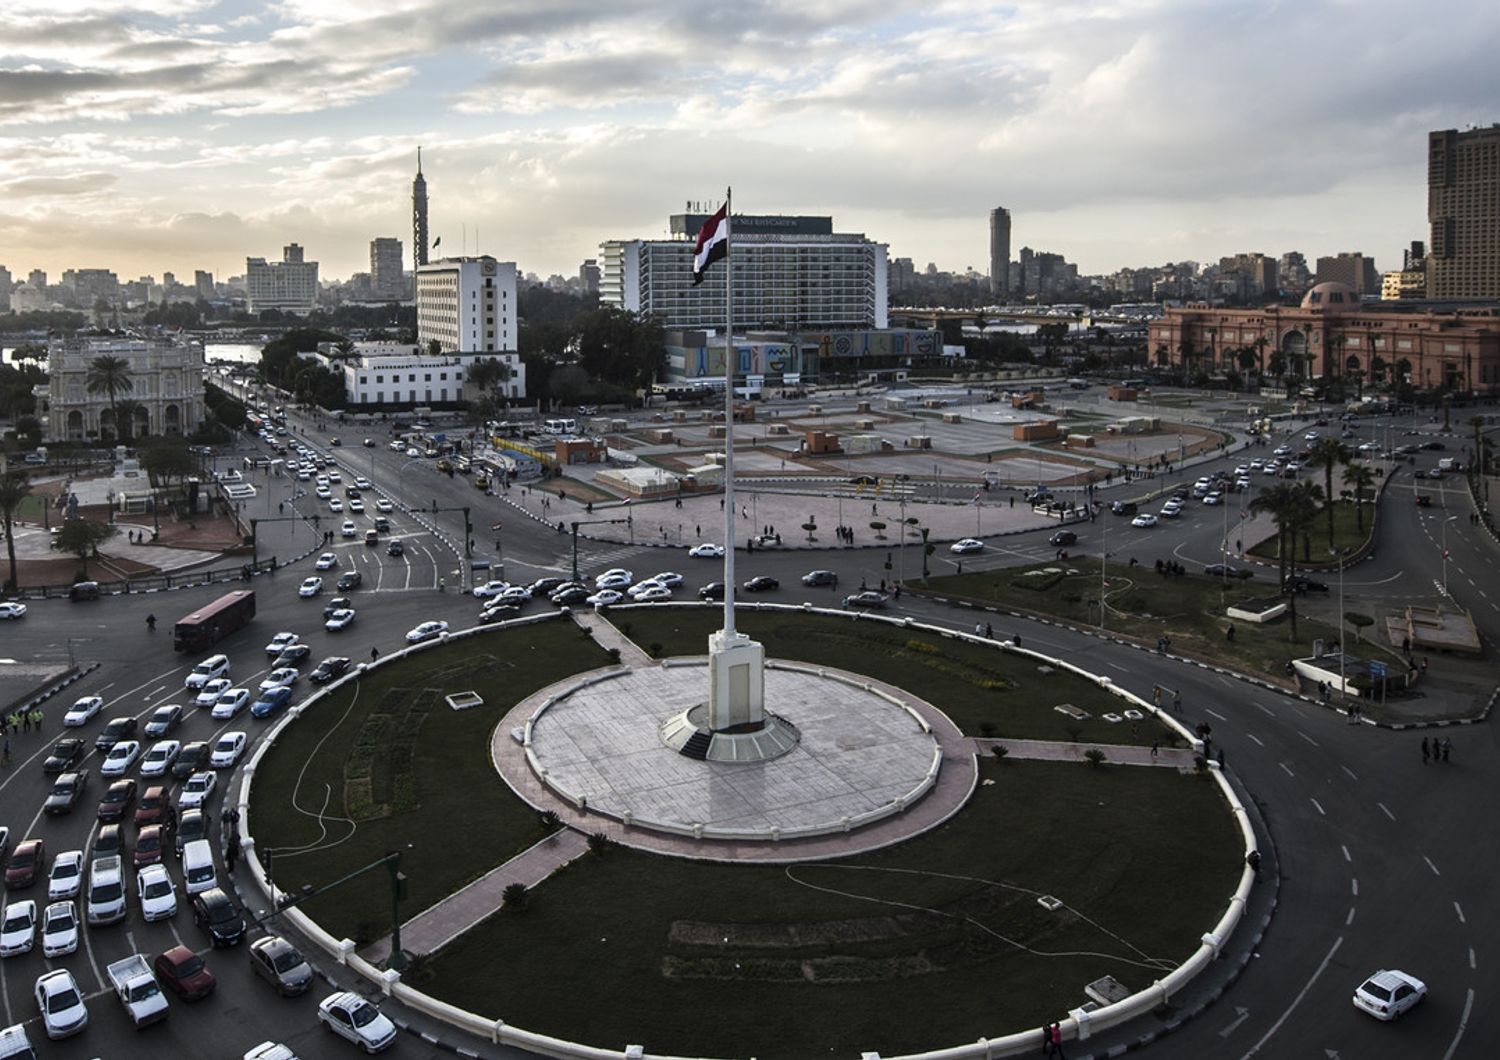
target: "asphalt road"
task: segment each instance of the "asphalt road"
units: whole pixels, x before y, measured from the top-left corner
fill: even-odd
[[[1424,767],[1416,746],[1422,735],[1348,725],[1337,714],[1195,667],[1059,628],[995,620],[997,635],[1021,632],[1027,646],[1078,661],[1144,696],[1158,682],[1181,691],[1189,725],[1208,720],[1233,772],[1251,792],[1275,837],[1282,873],[1280,904],[1257,960],[1212,1011],[1150,1048],[1160,1056],[1477,1057],[1500,1053],[1500,1028],[1483,1003],[1496,992],[1495,960],[1483,941],[1497,937],[1488,858],[1500,827],[1482,808],[1495,784],[1492,728],[1487,724],[1443,732],[1457,737],[1453,763]],[[11,827],[13,842],[31,834],[45,837],[49,853],[88,846],[96,830],[92,805],[103,790],[95,753],[85,764],[95,772],[90,791],[72,815],[42,818],[38,811],[49,786],[39,767],[65,705],[75,696],[102,694],[107,707],[80,733],[90,741],[107,719],[183,700],[181,679],[193,661],[170,651],[169,623],[219,592],[196,589],[95,602],[35,601],[26,620],[6,627],[6,655],[97,660],[101,668],[50,703],[47,734],[15,737],[16,763],[0,776],[0,823]],[[114,998],[101,994],[103,965],[132,951],[152,954],[181,941],[202,950],[207,941],[184,907],[172,921],[147,926],[133,901],[125,924],[87,930],[79,952],[52,963],[34,954],[0,961],[4,1023],[26,1020],[39,1041],[31,983],[48,966],[68,967],[90,995],[91,1028],[69,1043],[38,1042],[42,1056],[235,1056],[262,1039],[280,1039],[305,1058],[348,1055],[352,1046],[327,1038],[313,1012],[324,983],[301,999],[282,1000],[250,977],[244,949],[207,954],[220,985],[217,996],[193,1006],[174,1002],[168,1023],[135,1035]],[[398,646],[404,631],[429,617],[469,625],[479,603],[453,589],[459,561],[404,509],[389,516],[408,553],[397,559],[354,538],[333,544],[341,569],[362,572],[355,625],[340,634],[322,630],[322,606],[331,594],[298,599],[297,583],[313,573],[313,558],[256,583],[258,621],[218,646],[231,657],[235,682],[255,686],[269,666],[262,647],[278,630],[297,631],[317,658],[338,653],[357,659]],[[1443,562],[1435,542],[1447,517],[1448,591],[1474,613],[1488,640],[1500,625],[1500,607],[1490,603],[1497,546],[1467,521],[1467,503],[1449,483],[1432,510],[1402,503],[1408,470],[1391,485],[1378,555],[1346,574],[1345,594],[1438,590]],[[740,578],[769,573],[783,585],[764,600],[829,602],[860,581],[887,578],[878,549],[813,554],[765,552],[738,559]],[[1080,528],[1079,552],[1107,548],[1114,558],[1175,556],[1191,566],[1219,560],[1225,512],[1193,505],[1181,520],[1137,531],[1117,519]],[[442,476],[387,450],[344,447],[342,457],[404,507],[482,507],[467,479]],[[1398,1025],[1384,1026],[1353,1010],[1348,998],[1364,974],[1393,965],[1426,979],[1432,997]],[[567,539],[527,519],[504,519],[504,551],[492,555],[512,581],[568,572]],[[718,565],[676,552],[581,543],[584,570],[626,565],[640,575],[676,568],[688,580],[681,597],[719,575]],[[1054,553],[1042,532],[1004,539],[965,567],[1047,559]],[[206,740],[231,727],[257,734],[263,723],[245,716],[221,723],[192,708],[177,737]],[[895,609],[927,621],[971,630],[975,616],[907,595]],[[262,526],[263,550],[305,551],[312,536],[288,523]],[[814,565],[839,571],[840,589],[802,589],[797,576]],[[406,1034],[392,1052],[408,1056],[450,1055]],[[274,481],[265,511],[311,484]],[[439,528],[461,540],[462,515],[439,513]],[[295,503],[328,519],[334,515],[305,496]],[[148,612],[163,620],[156,635],[144,628]],[[935,568],[959,561],[940,549]],[[361,533],[375,512],[356,518]]]

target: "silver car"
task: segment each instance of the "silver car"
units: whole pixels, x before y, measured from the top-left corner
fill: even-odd
[[[256,974],[267,981],[283,996],[289,997],[299,995],[307,991],[314,979],[311,967],[296,948],[280,936],[271,935],[258,939],[251,944],[249,951],[250,962]]]

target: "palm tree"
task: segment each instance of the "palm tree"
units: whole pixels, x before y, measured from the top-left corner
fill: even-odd
[[[129,362],[125,358],[106,354],[93,359],[90,363],[86,380],[86,389],[91,394],[106,394],[113,412],[117,439],[123,441],[129,438],[129,423],[122,421],[117,395],[132,393],[133,383]]]
[[[4,584],[5,588],[14,591],[17,587],[16,559],[12,529],[14,514],[32,489],[27,473],[23,470],[11,469],[0,475],[0,521],[3,525],[9,563],[8,576]]]
[[[1282,482],[1264,490],[1251,501],[1250,512],[1269,514],[1275,522],[1278,533],[1278,560],[1282,591],[1286,593],[1295,576],[1297,535],[1311,520],[1316,513],[1316,497],[1321,495],[1321,488],[1306,482],[1298,483]],[[1288,592],[1291,639],[1296,640],[1296,594]]]
[[[1362,463],[1352,462],[1344,469],[1343,476],[1344,480],[1352,492],[1356,508],[1357,524],[1361,535],[1363,530],[1362,511],[1364,499],[1367,493],[1373,497],[1373,489],[1376,477],[1373,469]]]
[[[1265,336],[1261,335],[1254,340],[1253,345],[1256,349],[1257,361],[1257,376],[1264,376],[1265,372],[1265,352],[1268,342]]]
[[[1332,486],[1332,478],[1335,467],[1347,464],[1350,458],[1347,449],[1336,439],[1329,437],[1319,438],[1313,448],[1309,463],[1322,468],[1324,472],[1324,496],[1330,500],[1327,505],[1328,545],[1331,551],[1334,547],[1334,507],[1331,499],[1335,496]]]

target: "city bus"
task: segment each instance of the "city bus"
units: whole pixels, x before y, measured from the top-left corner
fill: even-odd
[[[253,619],[256,612],[255,595],[252,590],[236,590],[228,593],[211,603],[191,613],[176,623],[173,629],[173,648],[178,651],[202,652],[221,639],[241,629]]]

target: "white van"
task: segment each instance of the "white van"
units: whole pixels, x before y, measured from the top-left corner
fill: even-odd
[[[97,860],[91,865],[86,905],[86,917],[88,924],[96,926],[114,923],[124,919],[126,915],[125,893],[121,858],[117,856],[108,856]]]
[[[216,869],[214,865],[212,847],[207,839],[197,839],[185,844],[182,854],[182,864],[186,891],[190,896],[217,887]]]
[[[543,432],[552,435],[571,435],[577,433],[577,425],[575,419],[547,419],[543,425]]]

